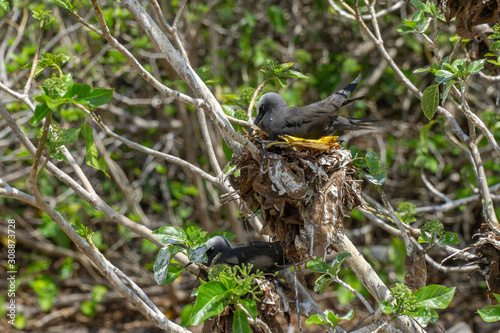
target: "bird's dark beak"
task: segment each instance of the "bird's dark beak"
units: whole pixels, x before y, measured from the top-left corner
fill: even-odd
[[[258,126],[259,122],[261,121],[264,114],[263,112],[259,112],[254,122],[254,124]]]

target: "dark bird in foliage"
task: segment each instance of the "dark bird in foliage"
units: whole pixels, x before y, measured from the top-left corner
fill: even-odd
[[[364,97],[347,100],[362,78],[360,73],[357,78],[347,86],[321,101],[306,106],[289,108],[287,103],[282,96],[276,93],[267,93],[262,96],[258,103],[257,107],[258,115],[253,123],[259,127],[268,134],[270,139],[274,140],[278,139],[278,135],[284,134],[301,138],[310,139],[318,139],[324,136],[329,136],[333,135],[334,131],[343,130],[355,130],[368,128],[377,120],[358,118],[346,118],[334,115],[341,107]]]
[[[221,236],[215,236],[206,242],[208,262],[207,266],[210,266],[217,255],[221,253],[215,264],[225,264],[231,267],[245,263],[253,265],[252,271],[260,270],[265,273],[272,273],[292,265],[285,257],[283,248],[280,242],[265,242],[261,241],[241,243],[233,245],[225,238]]]

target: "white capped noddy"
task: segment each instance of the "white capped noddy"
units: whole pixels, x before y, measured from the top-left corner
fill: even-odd
[[[347,99],[357,86],[361,79],[361,73],[357,78],[347,86],[321,101],[306,106],[289,108],[287,103],[282,96],[276,93],[267,93],[262,96],[258,103],[257,108],[258,115],[253,123],[259,127],[268,134],[270,139],[274,140],[278,139],[278,135],[284,134],[307,139],[318,139],[324,136],[329,136],[333,135],[334,131],[343,130],[356,130],[370,127],[377,120],[360,118],[346,118],[334,115],[343,106],[364,97],[347,100]]]

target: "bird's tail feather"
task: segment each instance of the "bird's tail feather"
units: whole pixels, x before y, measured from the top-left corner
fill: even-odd
[[[361,79],[362,75],[360,73],[354,81],[353,81],[348,85],[342,89],[336,92],[325,100],[327,104],[331,104],[337,107],[337,109],[346,104],[348,104],[351,102],[346,101],[347,99],[355,89],[358,85]],[[357,99],[353,99],[352,101],[356,100]]]
[[[346,118],[337,116],[333,123],[333,130],[352,130],[369,129],[373,127],[376,123],[380,121],[375,119],[361,118]]]
[[[358,97],[346,100],[343,102],[342,106],[344,106],[356,101],[364,99],[367,95],[363,95],[363,96]]]

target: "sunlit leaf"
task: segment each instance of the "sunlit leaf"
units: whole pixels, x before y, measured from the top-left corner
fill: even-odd
[[[174,226],[165,226],[153,231],[153,235],[161,242],[165,244],[184,244],[187,240],[187,236],[186,232],[182,229],[178,227]]]
[[[34,126],[38,126],[38,125],[51,111],[46,104],[40,104],[36,106],[35,110],[34,115],[30,120],[30,125]]]
[[[416,291],[414,294],[418,301],[416,305],[419,307],[427,307],[435,309],[443,309],[447,307],[453,298],[456,287],[452,287],[448,288],[444,286],[438,285],[429,285]]]
[[[179,252],[183,249],[180,246],[170,245],[164,247],[160,249],[156,257],[155,262],[153,268],[155,281],[159,284],[165,284],[168,280],[172,278],[172,276],[168,274],[169,270],[169,266],[172,258]]]
[[[239,309],[234,312],[233,320],[233,324],[232,328],[233,332],[238,333],[252,333],[245,311]]]
[[[435,84],[437,85],[432,85],[426,88],[423,93],[421,103],[421,107],[424,114],[429,120],[433,118],[439,104],[439,85]]]
[[[220,314],[228,304],[228,300],[224,299],[224,295],[227,290],[225,286],[220,281],[211,281],[200,286],[198,292],[189,323],[191,325],[198,325],[210,317]]]

